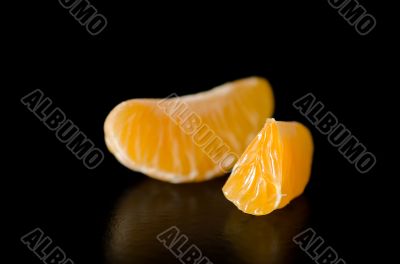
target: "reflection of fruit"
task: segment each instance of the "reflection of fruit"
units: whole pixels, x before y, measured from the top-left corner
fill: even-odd
[[[291,263],[300,258],[304,255],[292,241],[293,237],[303,230],[308,217],[309,212],[308,203],[304,196],[297,199],[283,210],[278,210],[267,216],[254,217],[250,215],[244,214],[237,210],[231,211],[226,221],[224,229],[224,237],[234,248],[233,253],[235,257],[239,259],[238,263],[266,263],[270,264]]]
[[[221,243],[219,235],[230,212],[233,208],[226,206],[225,200],[219,191],[225,180],[220,178],[202,184],[174,185],[150,179],[144,179],[125,194],[116,204],[108,229],[105,248],[106,256],[109,264],[154,263],[179,263],[175,256],[164,247],[156,238],[158,234],[173,226],[177,226],[189,238],[189,242],[195,243],[206,256],[218,263],[223,261],[217,257],[226,258],[217,250],[228,245]],[[212,255],[215,249],[217,256]]]
[[[122,164],[133,170],[139,171],[157,179],[175,183],[201,181],[221,175],[233,166],[232,159],[225,159],[230,152],[231,157],[240,155],[253,137],[261,128],[265,119],[271,116],[274,105],[272,91],[268,82],[261,78],[253,77],[228,83],[209,91],[192,95],[161,100],[153,99],[134,99],[121,103],[112,110],[105,121],[104,127],[106,144],[109,149]],[[228,163],[221,164],[221,160]]]
[[[223,192],[227,199],[231,201],[241,210],[246,213],[257,215],[262,215],[267,214],[278,208],[281,208],[288,204],[292,199],[300,195],[303,191],[309,179],[312,160],[313,146],[312,137],[308,129],[299,123],[295,122],[278,122],[273,119],[268,119],[263,128],[247,148],[236,164],[231,175],[223,188]]]
[[[219,191],[224,183],[226,178],[222,177],[200,184],[174,185],[146,178],[142,179],[119,199],[115,206],[108,226],[104,250],[108,264],[155,263],[179,263],[176,257],[157,240],[157,235],[172,226],[178,227],[182,233],[188,236],[190,244],[194,243],[212,263],[292,263],[287,258],[296,257],[296,252],[307,257],[292,241],[292,237],[304,229],[304,223],[309,213],[309,207],[304,195],[282,210],[278,210],[266,216],[255,217],[241,212],[229,204]]]

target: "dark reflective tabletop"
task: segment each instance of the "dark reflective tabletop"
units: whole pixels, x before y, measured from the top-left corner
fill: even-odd
[[[156,239],[157,235],[172,226],[176,227],[189,238],[182,250],[194,243],[201,250],[202,254],[215,263],[262,263],[268,259],[268,263],[289,263],[296,255],[301,253],[292,241],[292,237],[304,229],[309,213],[308,203],[305,197],[298,198],[285,208],[274,212],[269,215],[258,217],[245,214],[240,211],[223,196],[221,189],[226,177],[201,184],[174,185],[160,182],[150,179],[146,179],[134,186],[123,195],[117,203],[108,229],[106,246],[107,260],[109,264],[148,263],[177,263],[176,257]]]

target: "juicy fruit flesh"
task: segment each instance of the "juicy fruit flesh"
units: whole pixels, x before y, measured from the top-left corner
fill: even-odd
[[[247,145],[261,128],[266,118],[271,116],[274,107],[272,89],[266,80],[256,77],[252,77],[225,84],[209,91],[197,94],[163,100],[157,99],[134,99],[123,102],[114,108],[107,117],[104,127],[106,144],[108,148],[122,164],[131,169],[161,180],[175,183],[201,181],[206,180],[224,174],[228,168],[221,168],[221,164],[217,163],[214,155],[210,156],[209,152],[217,155],[222,143],[226,146],[225,150],[234,154],[239,157]],[[190,119],[189,116],[199,118]],[[184,111],[180,111],[184,108],[188,108]]]
[[[308,129],[301,124],[296,122],[280,122],[273,119],[268,119],[263,128],[246,149],[236,164],[231,175],[223,188],[224,196],[232,202],[241,210],[246,213],[256,215],[264,215],[269,213],[278,208],[282,208],[286,205],[293,199],[301,194],[309,180],[311,169],[313,150],[313,146],[312,137]]]

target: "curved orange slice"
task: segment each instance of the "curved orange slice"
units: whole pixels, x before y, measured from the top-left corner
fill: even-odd
[[[263,128],[249,145],[234,167],[232,173],[223,187],[223,192],[226,198],[232,202],[241,210],[246,213],[256,215],[264,215],[269,213],[278,208],[282,208],[286,205],[293,199],[301,194],[309,180],[311,169],[313,149],[313,143],[311,134],[307,128],[301,124],[296,122],[281,122],[268,118]]]
[[[123,102],[115,107],[107,117],[104,125],[105,139],[108,148],[122,164],[133,170],[138,171],[160,180],[176,183],[201,181],[209,179],[228,172],[251,140],[261,128],[266,118],[272,115],[274,104],[272,90],[268,82],[264,79],[256,77],[251,77],[222,85],[206,92],[180,97],[175,96],[165,99],[134,99]]]

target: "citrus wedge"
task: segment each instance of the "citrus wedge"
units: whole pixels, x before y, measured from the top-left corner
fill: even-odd
[[[156,179],[174,183],[203,181],[223,174],[229,171],[248,144],[262,127],[265,119],[273,114],[274,101],[271,87],[265,79],[257,77],[250,77],[221,85],[209,91],[178,97],[173,95],[165,99],[134,99],[123,102],[115,107],[107,117],[104,125],[105,139],[107,147],[121,163],[132,170],[141,172]]]
[[[300,123],[294,122],[281,122],[268,118],[263,128],[250,144],[236,163],[230,176],[223,187],[223,192],[226,198],[232,202],[242,211],[249,214],[258,215],[264,215],[269,213],[278,208],[282,208],[286,205],[293,199],[301,194],[309,180],[311,170],[313,150],[313,144],[312,137],[308,129]]]

